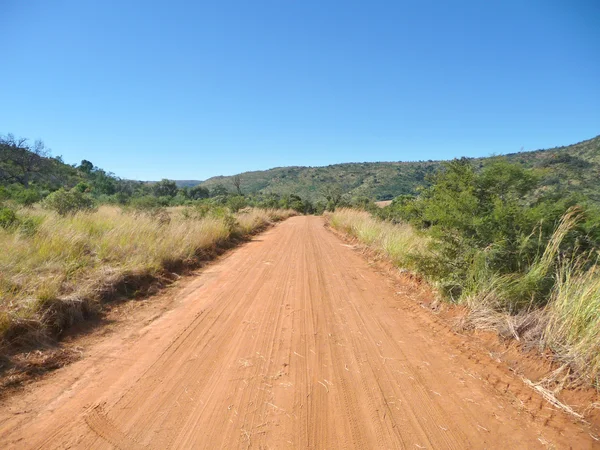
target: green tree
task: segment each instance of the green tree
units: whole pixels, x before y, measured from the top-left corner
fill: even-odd
[[[174,197],[178,193],[178,188],[175,182],[167,179],[164,179],[159,182],[155,183],[152,187],[153,192],[156,197]]]
[[[101,195],[113,195],[117,190],[117,180],[112,175],[108,174],[102,169],[97,169],[93,171],[91,183],[94,191],[94,193]]]
[[[235,175],[232,180],[237,193],[237,194],[241,196],[242,195],[241,186],[241,176],[239,175]]]
[[[227,205],[232,212],[234,213],[246,207],[248,203],[245,197],[240,195],[236,195],[234,196],[230,196],[227,201]]]
[[[189,189],[188,194],[189,192],[189,197],[194,200],[204,199],[209,197],[210,193],[208,189],[204,187],[198,185]]]
[[[82,160],[80,166],[77,168],[81,171],[87,174],[90,174],[94,168],[94,164],[87,160]]]
[[[343,191],[340,185],[333,183],[325,184],[321,190],[321,193],[325,198],[327,202],[327,210],[334,211],[342,199]]]
[[[221,184],[218,184],[214,186],[214,187],[210,192],[210,196],[213,197],[226,196],[230,193],[229,192],[226,187]]]

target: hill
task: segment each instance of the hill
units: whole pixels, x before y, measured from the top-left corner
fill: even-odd
[[[237,192],[233,181],[239,176],[241,191],[245,194],[278,194],[282,196],[294,194],[313,202],[323,199],[323,189],[335,186],[342,193],[350,197],[363,197],[380,201],[391,199],[399,195],[415,193],[418,187],[427,184],[428,175],[436,171],[441,165],[442,161],[421,161],[417,162],[379,162],[345,163],[321,167],[280,167],[262,171],[246,172],[236,176],[217,176],[202,182],[197,180],[178,180],[168,193],[174,195],[180,190],[184,199],[191,186],[198,186],[211,189],[211,195],[218,195],[226,190],[232,193]],[[40,141],[32,144],[9,135],[0,139],[0,186],[31,186],[42,194],[50,192],[61,187],[70,188],[78,184],[96,196],[108,196],[120,202],[129,197],[149,195],[158,189],[155,182],[143,182],[120,179],[84,160],[78,165],[67,165],[58,157],[52,157]],[[534,170],[540,178],[543,189],[560,193],[579,193],[600,204],[600,135],[592,139],[568,146],[544,150],[506,154],[504,158]],[[498,156],[470,159],[476,167],[483,167]],[[156,195],[166,195],[161,191]]]
[[[70,189],[78,185],[82,192],[88,192],[93,194],[97,197],[119,196],[131,196],[137,193],[144,193],[150,189],[143,182],[120,179],[113,174],[95,166],[92,162],[83,159],[79,165],[71,165],[64,163],[61,157],[53,157],[50,152],[40,140],[30,144],[27,139],[16,138],[12,135],[0,136],[0,202],[8,197],[18,198],[26,204],[37,201],[49,193],[61,188]]]
[[[362,196],[377,200],[389,200],[399,195],[415,193],[417,187],[426,184],[426,177],[441,165],[442,161],[421,161],[419,162],[379,162],[345,163],[319,167],[280,167],[262,171],[247,172],[240,174],[242,191],[247,194],[265,193],[294,194],[313,200],[321,199],[321,191],[327,185],[336,184],[346,193],[353,197]],[[548,189],[566,189],[577,192],[581,192],[600,203],[600,136],[573,145],[544,150],[515,153],[504,155],[508,160],[535,169]],[[234,192],[233,176],[216,176],[199,184],[210,189],[221,185]],[[480,167],[497,157],[472,158],[473,163]]]

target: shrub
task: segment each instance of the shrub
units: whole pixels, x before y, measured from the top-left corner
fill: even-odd
[[[244,196],[238,195],[234,196],[232,196],[227,199],[227,205],[231,211],[231,212],[235,213],[244,208],[247,206],[247,202]]]
[[[163,206],[159,200],[159,199],[153,196],[147,195],[148,196],[136,197],[132,198],[129,203],[129,206],[135,209],[140,210],[148,210],[159,207]]]
[[[194,200],[204,199],[209,197],[210,193],[208,189],[204,187],[198,185],[193,187],[189,189],[189,197]]]
[[[92,188],[89,184],[84,182],[80,182],[72,189],[75,191],[77,191],[82,193],[91,192]]]
[[[14,203],[28,207],[38,202],[42,199],[42,192],[34,188],[24,188],[22,185],[14,184],[8,187],[0,186],[0,202],[6,200],[12,200]]]
[[[10,193],[6,187],[0,185],[0,202],[2,202],[9,199],[11,197]]]
[[[398,222],[410,222],[430,234],[429,253],[414,256],[415,268],[437,283],[443,293],[454,299],[460,298],[465,291],[472,291],[492,274],[510,282],[510,286],[523,293],[536,291],[535,297],[540,301],[547,295],[552,283],[546,276],[533,283],[535,276],[534,266],[545,273],[554,273],[556,258],[546,259],[547,265],[539,266],[541,256],[561,219],[576,200],[568,197],[557,199],[542,196],[537,190],[538,180],[532,172],[500,159],[487,166],[480,172],[475,171],[468,159],[462,159],[446,163],[441,171],[432,177],[432,184],[416,197],[403,196],[397,199],[384,211],[377,215]],[[567,255],[579,247],[597,248],[600,240],[595,238],[582,226],[573,224],[562,238],[555,254]]]
[[[19,220],[16,214],[12,209],[4,207],[0,207],[0,228],[8,229],[12,228],[18,224]]]
[[[28,207],[40,201],[42,198],[40,194],[37,190],[33,189],[24,189],[15,194],[14,199],[16,202],[24,206]]]
[[[94,208],[94,202],[92,198],[77,190],[66,191],[62,188],[50,194],[44,201],[44,206],[48,209],[52,210],[63,216],[79,212],[92,211]]]

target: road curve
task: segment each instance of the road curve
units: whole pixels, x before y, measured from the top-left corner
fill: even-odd
[[[124,337],[117,332],[80,361],[60,371],[56,381],[31,390],[18,406],[4,407],[0,415],[0,448],[111,448],[130,449],[207,448],[345,448],[454,449],[477,448],[592,448],[594,442],[584,431],[540,400],[540,418],[518,406],[508,387],[498,390],[497,383],[520,383],[519,379],[509,380],[493,364],[479,361],[457,347],[464,339],[424,318],[429,314],[393,288],[393,283],[324,227],[323,219],[316,217],[296,217],[283,222],[207,268],[181,290],[176,307]]]

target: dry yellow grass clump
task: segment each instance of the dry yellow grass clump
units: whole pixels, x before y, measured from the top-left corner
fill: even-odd
[[[0,338],[3,345],[42,339],[60,332],[77,320],[97,310],[102,300],[117,291],[129,295],[151,280],[177,268],[189,267],[214,254],[217,247],[227,245],[231,240],[248,235],[275,221],[294,215],[294,211],[248,209],[233,216],[223,209],[212,211],[198,211],[191,208],[173,208],[156,213],[125,211],[115,207],[103,206],[96,211],[62,217],[45,210],[23,210],[18,213],[27,226],[10,230],[0,229]]]

